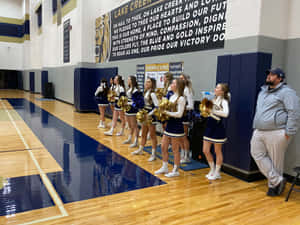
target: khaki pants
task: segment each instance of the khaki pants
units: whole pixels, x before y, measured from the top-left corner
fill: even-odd
[[[272,188],[277,186],[281,182],[283,178],[284,160],[285,153],[287,149],[289,142],[286,138],[284,128],[279,130],[266,131],[256,130],[254,132],[251,141],[251,154],[259,168],[260,171],[267,177],[268,181],[268,186]]]

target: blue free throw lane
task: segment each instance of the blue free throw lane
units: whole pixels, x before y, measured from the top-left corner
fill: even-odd
[[[164,184],[164,182],[108,148],[76,129],[72,127],[30,102],[24,99],[8,99],[9,102],[19,114],[63,169],[63,172],[48,173],[47,175],[64,203],[68,203],[118,193],[159,185]],[[40,208],[45,207],[41,204]]]
[[[54,206],[54,204],[39,175],[33,175],[31,176],[20,177],[14,178],[7,178],[7,184],[0,191],[0,216],[11,215],[21,212],[47,207]]]

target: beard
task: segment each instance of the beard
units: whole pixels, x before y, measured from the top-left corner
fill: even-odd
[[[270,81],[266,81],[265,84],[271,86],[275,85],[274,84],[274,82]]]

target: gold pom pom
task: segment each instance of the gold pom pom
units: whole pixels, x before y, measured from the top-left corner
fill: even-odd
[[[116,92],[111,90],[109,90],[107,97],[109,102],[114,103],[115,102]]]
[[[157,118],[159,120],[163,122],[170,119],[168,115],[166,115],[165,111],[175,111],[176,109],[176,104],[169,101],[168,99],[164,98],[160,101],[160,103],[157,109],[155,109],[154,114]]]
[[[201,113],[201,116],[206,117],[208,117],[211,113],[213,106],[213,102],[209,100],[206,98],[204,98],[201,102],[200,106],[199,104],[199,109]]]
[[[152,122],[152,118],[150,117],[148,117],[148,113],[147,110],[143,109],[139,111],[136,116],[138,122],[142,124],[151,124]]]
[[[118,106],[125,112],[130,110],[131,108],[131,107],[128,103],[128,98],[125,96],[121,96],[118,102],[117,103]]]
[[[164,97],[166,93],[165,93],[163,88],[157,88],[155,93],[157,97],[158,100],[161,101],[163,97]]]

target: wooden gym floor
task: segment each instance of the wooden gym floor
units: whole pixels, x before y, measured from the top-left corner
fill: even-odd
[[[265,180],[251,183],[245,182],[223,173],[221,180],[210,182],[204,177],[209,169],[203,169],[185,172],[180,169],[180,176],[172,179],[158,176],[166,184],[125,192],[64,204],[56,192],[56,187],[50,184],[46,174],[64,170],[33,132],[5,98],[22,98],[27,99],[72,127],[76,128],[83,133],[105,145],[130,161],[152,174],[161,166],[161,159],[150,163],[146,160],[150,156],[146,153],[140,156],[133,156],[128,146],[122,144],[126,137],[108,137],[103,135],[103,130],[97,129],[98,115],[94,113],[80,113],[74,112],[74,106],[57,101],[37,101],[39,95],[21,91],[11,90],[0,90],[0,141],[0,176],[7,179],[35,175],[40,176],[54,202],[53,206],[9,215],[0,217],[0,224],[53,224],[57,225],[74,224],[99,224],[104,225],[125,224],[151,224],[155,225],[162,224],[185,224],[206,225],[211,224],[222,225],[259,224],[263,225],[270,224],[300,224],[300,193],[293,192],[288,203],[284,201],[290,183],[282,196],[273,198],[266,196],[267,187]],[[5,207],[6,202],[0,202],[0,207]]]

